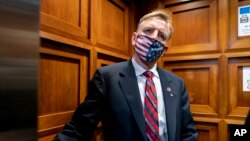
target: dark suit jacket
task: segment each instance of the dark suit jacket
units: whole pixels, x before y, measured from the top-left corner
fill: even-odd
[[[134,68],[130,59],[130,61],[120,63],[104,67],[97,70],[89,84],[88,94],[84,102],[76,110],[71,120],[67,123],[62,131],[55,138],[56,141],[90,141],[93,136],[94,132],[99,121],[102,121],[104,136],[104,141],[146,141],[145,120],[143,114],[143,109]],[[194,124],[190,110],[188,96],[183,80],[166,70],[160,68],[156,68],[159,74],[162,87],[166,113],[166,117],[168,133],[168,141],[193,141],[197,140],[197,131]],[[167,90],[167,87],[171,88],[171,92]]]

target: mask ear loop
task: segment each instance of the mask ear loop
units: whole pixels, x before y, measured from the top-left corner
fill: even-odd
[[[164,51],[167,51],[168,50],[168,46],[164,46]]]

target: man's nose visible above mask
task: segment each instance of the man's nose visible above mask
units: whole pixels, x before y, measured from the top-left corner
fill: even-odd
[[[152,34],[148,35],[150,38],[154,39],[159,41],[159,37],[158,39],[159,35],[158,37],[159,31],[158,30],[154,30]]]

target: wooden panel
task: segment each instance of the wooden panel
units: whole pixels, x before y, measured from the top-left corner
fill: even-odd
[[[217,17],[216,19],[217,11],[217,0],[207,1],[202,1],[190,2],[185,4],[179,5],[165,5],[165,10],[169,11],[171,14],[173,22],[174,32],[171,40],[169,41],[168,46],[170,47],[166,54],[193,53],[212,51],[216,51],[219,50],[217,43]]]
[[[186,83],[188,90],[191,104],[195,104],[208,105],[209,103],[209,94],[208,85],[207,85],[209,82],[209,68],[193,68],[189,69],[173,69],[172,71],[176,74],[184,79]],[[202,78],[202,79],[199,78],[203,77]]]
[[[116,63],[114,62],[101,59],[98,59],[97,62],[97,66],[98,68],[102,67]]]
[[[248,107],[250,107],[250,92],[244,92],[243,89],[243,67],[250,67],[250,58],[248,57],[244,57],[246,58],[231,58],[230,57],[228,66],[229,90],[229,117],[245,117],[248,111]]]
[[[230,13],[230,24],[229,29],[230,37],[229,39],[230,43],[229,50],[235,49],[240,50],[238,49],[243,49],[250,48],[250,36],[238,37],[238,7],[241,6],[250,5],[250,1],[244,1],[238,2],[238,0],[233,0],[228,4],[230,5],[229,9]]]
[[[79,4],[79,0],[46,0],[42,0],[41,3],[41,11],[45,13],[54,17],[56,17],[66,22],[70,23],[74,25],[78,25],[79,23],[79,11],[80,9]]]
[[[125,59],[121,58],[108,55],[100,53],[98,53],[97,58],[97,68],[109,65],[120,62],[125,61]]]
[[[198,133],[198,141],[209,141],[209,138],[206,138],[209,136],[209,132],[207,130],[203,130],[202,129],[198,130],[199,135]]]
[[[79,74],[80,67],[79,60],[75,60],[70,58],[65,58],[57,56],[41,54],[40,65],[41,65],[40,76],[40,86],[41,86],[39,98],[41,104],[39,104],[39,115],[44,115],[59,112],[73,110],[75,109],[78,103],[79,87]]]
[[[41,30],[46,32],[51,33],[76,40],[88,39],[88,29],[89,23],[88,19],[89,15],[88,8],[89,0],[42,0],[41,3]],[[48,36],[49,39],[52,36]]]
[[[196,8],[198,9],[192,9],[187,11],[173,12],[173,26],[177,28],[174,28],[174,36],[172,42],[172,46],[177,46],[195,44],[201,44],[208,43],[209,41],[209,28],[206,27],[209,27],[209,7],[205,6],[207,7]],[[193,22],[190,24],[182,24],[186,22],[188,21]]]
[[[102,0],[95,3],[97,3],[97,12],[98,14],[96,15],[97,19],[97,27],[93,27],[93,28],[97,28],[97,44],[102,47],[107,49],[127,54],[129,53],[128,44],[128,7],[121,2],[117,0],[111,1],[106,0]]]
[[[218,136],[217,138],[218,134],[217,136],[218,129],[217,125],[203,125],[197,124],[199,125],[196,125],[198,132],[198,141],[217,141],[218,139],[217,140]]]
[[[204,115],[218,116],[217,112],[218,110],[218,97],[217,86],[218,72],[217,61],[215,60],[205,60],[201,61],[191,61],[167,62],[165,68],[171,71],[179,76],[184,80],[187,87],[191,105],[191,109],[194,114],[197,115],[201,114]]]
[[[42,46],[40,50],[40,79],[39,88],[38,125],[38,134],[41,140],[48,140],[52,138],[54,134],[61,130],[65,123],[70,119],[72,115],[79,103],[83,101],[85,97],[87,92],[88,70],[88,55],[85,50],[74,49],[70,46],[58,43],[45,40],[42,40]]]

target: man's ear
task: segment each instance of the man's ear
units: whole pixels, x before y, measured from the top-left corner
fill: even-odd
[[[133,47],[134,47],[136,42],[137,34],[135,31],[132,35],[132,37],[131,42]]]

